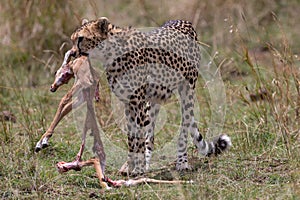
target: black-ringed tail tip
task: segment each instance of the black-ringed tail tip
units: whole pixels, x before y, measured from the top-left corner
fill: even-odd
[[[216,155],[216,156],[220,154],[229,149],[232,145],[232,143],[230,137],[225,134],[221,134],[220,136],[214,139],[212,143],[208,144],[210,145],[214,145],[214,148],[209,148],[212,150],[207,153],[207,156]]]

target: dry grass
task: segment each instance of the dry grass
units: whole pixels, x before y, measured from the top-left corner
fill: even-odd
[[[124,1],[75,1],[6,1],[0,5],[0,36],[1,53],[0,71],[3,75],[0,81],[0,110],[10,110],[17,118],[17,123],[6,121],[0,121],[0,197],[4,199],[75,199],[85,199],[89,197],[102,199],[276,199],[298,199],[300,195],[299,109],[300,103],[299,47],[300,41],[298,35],[300,27],[297,21],[299,10],[298,1],[279,1],[267,0],[258,2],[252,1],[219,0],[211,1],[146,1],[142,0]],[[174,170],[172,155],[160,166],[161,158],[157,157],[153,160],[155,170],[147,175],[154,178],[194,180],[196,184],[186,185],[146,185],[103,192],[99,187],[93,168],[61,175],[53,167],[60,160],[70,161],[75,157],[80,143],[80,136],[72,116],[67,117],[58,128],[50,143],[50,147],[38,154],[33,153],[34,145],[49,124],[54,114],[58,102],[69,86],[63,87],[55,94],[50,94],[48,90],[52,79],[52,74],[62,61],[62,55],[70,46],[69,35],[80,22],[81,18],[94,18],[106,15],[112,22],[121,26],[133,25],[138,27],[157,26],[169,19],[186,19],[193,22],[202,41],[211,46],[207,50],[213,54],[218,51],[215,64],[219,65],[226,88],[226,117],[223,131],[233,138],[233,148],[223,156],[210,159],[198,158],[194,151],[194,147],[189,147],[190,159],[195,170],[182,174]],[[112,110],[112,99],[103,73],[101,79],[103,89],[100,103],[97,108],[99,122],[108,140],[122,148],[126,149],[126,137],[114,119],[120,120]],[[156,135],[156,149],[158,153],[169,138],[177,134],[180,117],[177,99],[173,98],[163,109],[159,119],[165,124]],[[202,132],[206,131],[210,119],[208,106],[210,100],[202,80],[198,80],[197,99],[199,103],[199,126]],[[115,173],[125,159],[116,152],[110,152],[107,173],[111,178],[121,178]],[[87,152],[84,157],[89,158],[91,153]]]

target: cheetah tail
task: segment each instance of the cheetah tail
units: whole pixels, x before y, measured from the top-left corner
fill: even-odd
[[[205,141],[200,134],[197,139],[194,139],[194,143],[197,147],[200,154],[204,155],[209,157],[213,155],[218,155],[229,149],[232,145],[230,137],[224,134],[222,134],[217,137],[211,141]]]

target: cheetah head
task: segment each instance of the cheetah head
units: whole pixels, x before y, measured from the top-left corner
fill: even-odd
[[[69,54],[69,57],[64,61],[68,63],[72,57],[76,58],[82,55],[88,55],[91,50],[92,50],[104,40],[107,38],[108,32],[110,27],[110,23],[108,19],[104,17],[101,17],[101,18],[94,20],[89,21],[85,19],[82,21],[82,25],[74,31],[72,35],[71,34],[71,38],[73,45],[73,46]]]

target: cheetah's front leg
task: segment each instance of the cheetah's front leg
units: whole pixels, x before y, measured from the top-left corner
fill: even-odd
[[[145,135],[143,129],[143,127],[140,127],[136,122],[136,116],[133,108],[129,105],[125,105],[125,112],[127,121],[128,141],[128,157],[126,166],[127,167],[123,166],[120,171],[123,174],[128,174],[134,176],[143,174],[145,171],[146,162],[145,159]]]
[[[150,167],[150,161],[152,156],[152,152],[154,148],[154,131],[155,127],[156,119],[159,113],[160,107],[160,105],[158,104],[152,103],[150,106],[149,115],[150,119],[150,123],[149,125],[145,127],[146,138],[145,145],[145,151],[146,167],[146,171],[148,171]]]

